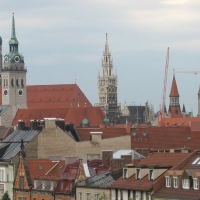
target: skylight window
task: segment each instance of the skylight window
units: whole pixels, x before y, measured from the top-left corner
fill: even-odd
[[[195,159],[192,163],[194,165],[200,165],[200,157],[199,157]]]

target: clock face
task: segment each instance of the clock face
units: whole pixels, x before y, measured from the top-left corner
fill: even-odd
[[[4,89],[3,93],[6,97],[8,94],[8,90],[6,89]]]
[[[19,96],[22,96],[23,95],[23,91],[24,90],[20,89],[18,91]]]
[[[15,56],[14,59],[17,64],[20,60],[20,57],[19,56]]]
[[[8,56],[5,56],[4,58],[4,62],[7,63],[8,61]]]

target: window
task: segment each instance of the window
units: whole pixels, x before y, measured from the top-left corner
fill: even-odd
[[[26,200],[26,197],[18,197],[18,200]]]
[[[153,170],[149,170],[149,180],[153,180]]]
[[[169,176],[164,177],[166,178],[166,187],[171,187],[171,180]]]
[[[86,200],[91,200],[91,196],[90,193],[86,193]]]
[[[94,194],[94,200],[98,200],[99,198],[99,194]]]
[[[182,183],[183,187],[183,189],[189,189],[190,185],[189,179],[183,179]]]
[[[137,173],[137,180],[140,180],[140,169],[136,169]]]
[[[193,187],[195,190],[199,189],[199,180],[196,178],[194,178],[193,181]]]
[[[78,198],[80,199],[78,200],[82,200],[82,192],[79,192]]]
[[[50,185],[51,183],[51,185],[50,189],[53,190],[54,188],[54,181],[51,181]]]
[[[20,176],[20,189],[24,189],[24,177],[22,176]]]
[[[37,180],[34,180],[34,188],[37,188]]]
[[[46,182],[44,181],[42,181],[42,189],[45,189],[46,185]]]
[[[175,177],[173,179],[174,184],[174,188],[178,188],[178,179],[179,178]]]
[[[199,165],[200,163],[200,157],[196,158],[192,163],[194,165]]]
[[[12,78],[11,81],[11,86],[14,86],[14,82]]]
[[[0,196],[3,196],[4,192],[4,184],[0,184]]]
[[[16,86],[19,86],[18,79],[16,79]]]
[[[23,88],[24,84],[23,79],[21,79],[21,85]]]
[[[128,169],[125,168],[124,171],[124,179],[127,179],[128,177]]]
[[[36,198],[33,198],[33,200],[36,200]]]

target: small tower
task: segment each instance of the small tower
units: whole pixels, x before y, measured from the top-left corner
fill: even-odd
[[[200,118],[200,88],[199,86],[198,97],[198,112],[197,116],[199,116]]]
[[[179,95],[176,82],[175,76],[174,74],[173,78],[171,90],[169,97],[170,97],[170,108],[171,118],[182,118],[183,116],[182,117],[179,101]]]
[[[19,43],[16,37],[15,28],[15,23],[14,14],[13,12],[12,19],[12,25],[11,38],[9,41],[9,53],[7,53],[4,57],[3,67],[2,70],[1,74],[2,82],[2,106],[4,106],[4,111],[6,107],[7,108],[6,121],[5,119],[6,123],[1,120],[1,125],[9,126],[9,124],[11,125],[14,118],[18,109],[23,108],[27,108],[27,104],[26,83],[26,75],[27,71],[25,67],[24,58],[18,51],[18,47]]]
[[[111,57],[111,53],[109,49],[108,42],[107,33],[106,35],[105,50],[103,51],[102,66],[102,74],[101,76],[99,72],[98,79],[98,89],[99,103],[95,105],[102,107],[101,108],[104,112],[106,116],[106,118],[108,118],[111,123],[115,123],[118,118],[119,118],[121,110],[121,106],[118,102],[117,97],[117,77],[116,73],[113,72],[113,61]]]

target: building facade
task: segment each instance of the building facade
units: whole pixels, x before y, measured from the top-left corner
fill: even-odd
[[[99,72],[98,79],[98,95],[99,103],[95,106],[100,106],[104,113],[111,123],[115,123],[118,118],[119,118],[121,109],[121,105],[118,103],[117,92],[117,74],[113,72],[113,61],[111,57],[111,53],[109,49],[107,35],[106,33],[106,37],[105,50],[103,51],[102,66],[102,74],[101,76]]]

